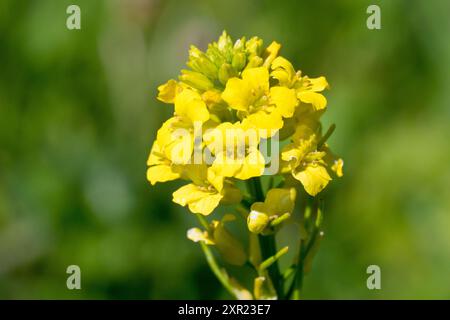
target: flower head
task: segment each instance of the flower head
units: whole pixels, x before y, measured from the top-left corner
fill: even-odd
[[[329,171],[334,171],[338,177],[342,176],[343,161],[332,154],[324,140],[320,118],[326,109],[327,101],[322,92],[329,87],[326,77],[310,77],[295,69],[287,59],[280,55],[281,45],[275,41],[265,48],[260,38],[254,36],[248,40],[244,37],[234,42],[225,31],[217,41],[211,43],[205,52],[194,46],[189,49],[188,69],[182,70],[177,80],[172,79],[158,87],[158,100],[174,105],[174,116],[166,121],[158,132],[148,163],[147,177],[152,184],[177,179],[186,179],[191,181],[173,194],[173,201],[190,209],[193,213],[209,214],[221,203],[229,203],[229,199],[236,201],[242,196],[235,185],[237,181],[262,176],[269,162],[278,155],[281,160],[281,169],[277,172],[282,176],[290,175],[300,183],[308,194],[315,196],[325,188],[331,179]],[[272,154],[270,160],[261,150],[261,142],[267,140],[275,141],[276,133],[283,139],[289,139],[289,143],[278,154]],[[264,221],[261,215],[254,221]]]

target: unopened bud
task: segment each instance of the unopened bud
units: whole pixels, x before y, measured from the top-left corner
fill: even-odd
[[[228,79],[234,76],[235,76],[235,72],[230,64],[226,64],[226,63],[222,65],[219,70],[218,77],[220,82],[225,85],[227,83]]]
[[[251,55],[258,55],[258,57],[261,53],[262,52],[263,40],[257,37],[253,37],[247,41],[246,44],[246,48],[247,52]]]
[[[241,52],[237,52],[233,57],[232,62],[232,66],[235,70],[240,71],[245,67],[246,61],[246,57],[245,53]]]
[[[254,56],[250,58],[248,63],[246,67],[244,68],[247,69],[261,66],[263,63],[263,59],[261,57],[257,56]]]
[[[249,213],[247,220],[247,224],[250,231],[257,234],[261,233],[268,225],[270,220],[268,215],[264,213],[253,210]]]
[[[182,75],[179,76],[179,79],[183,82],[194,88],[204,91],[208,90],[214,87],[213,83],[204,75],[198,72],[186,70],[182,70]]]

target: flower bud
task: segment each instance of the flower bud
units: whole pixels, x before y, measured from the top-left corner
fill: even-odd
[[[263,40],[257,37],[253,37],[247,41],[246,44],[246,51],[251,55],[255,55],[259,56],[261,53],[263,44]]]
[[[262,65],[263,61],[264,60],[260,57],[258,56],[254,56],[250,58],[246,67],[244,68],[246,69],[258,67]]]
[[[198,72],[187,70],[182,70],[182,75],[178,76],[181,81],[194,88],[204,91],[208,90],[214,87],[214,84],[204,75]]]
[[[253,210],[249,213],[247,220],[247,224],[250,231],[257,234],[261,233],[268,225],[270,221],[269,217],[267,214]]]
[[[218,76],[220,82],[225,85],[227,83],[228,79],[234,76],[235,76],[235,72],[230,64],[224,64],[220,67],[219,71]]]
[[[233,48],[235,51],[238,50],[244,50],[245,48],[246,41],[246,37],[245,36],[241,38],[236,41]]]
[[[240,71],[245,67],[246,61],[246,57],[245,53],[241,52],[234,54],[232,61],[232,66],[235,70]]]
[[[231,39],[229,35],[225,32],[227,31],[223,31],[221,35],[218,40],[217,45],[219,49],[221,51],[232,48],[233,44]]]

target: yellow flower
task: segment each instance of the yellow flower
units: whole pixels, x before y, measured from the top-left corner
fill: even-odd
[[[327,171],[322,162],[317,161],[317,162],[308,163],[307,165],[303,166],[299,169],[298,168],[294,171],[293,176],[302,183],[306,191],[312,196],[316,195],[325,188],[328,183],[331,179]]]
[[[263,67],[248,69],[242,72],[242,79],[238,78],[232,78],[228,80],[225,90],[222,94],[222,98],[228,103],[231,108],[236,110],[250,112],[250,108],[254,107],[258,104],[264,104],[268,94],[269,88],[269,74],[267,68]]]
[[[166,83],[158,87],[159,95],[158,93],[157,99],[163,102],[168,103],[173,103],[176,96],[182,89],[182,86],[175,81],[176,80],[171,79]]]
[[[311,129],[310,125],[302,124],[298,126],[296,131],[293,136],[293,142],[284,147],[281,154],[282,160],[287,162],[286,166],[289,167],[293,177],[301,182],[306,192],[312,196],[316,195],[323,190],[331,179],[326,169],[326,163],[323,159],[326,155],[326,151],[317,150],[317,136],[314,132],[316,130]]]
[[[156,141],[159,147],[160,152],[163,153],[165,158],[169,159],[172,163],[179,164],[185,164],[190,162],[192,156],[194,144],[194,128],[192,123],[188,119],[177,116],[174,116],[166,121],[158,131]]]
[[[182,206],[188,206],[190,211],[194,213],[199,213],[203,215],[208,215],[218,206],[222,199],[225,199],[232,202],[239,202],[241,197],[238,189],[228,182],[224,181],[224,177],[216,175],[212,169],[203,164],[194,165],[196,164],[184,166],[183,175],[187,178],[191,179],[193,182],[182,187],[173,193],[173,202],[174,202]]]
[[[270,221],[281,216],[282,215],[287,213],[291,214],[294,208],[295,204],[296,193],[295,188],[274,188],[268,191],[264,202],[256,202],[251,206],[251,210],[248,217],[247,222],[250,231],[254,233],[264,233]]]
[[[183,118],[187,118],[192,122],[198,121],[202,123],[206,122],[209,118],[209,113],[206,105],[199,93],[193,90],[189,89],[185,89],[181,91],[181,93],[177,94],[174,100],[175,106],[175,114]]]
[[[322,94],[318,93],[322,91],[326,88],[328,88],[328,84],[325,77],[313,78],[309,78],[305,75],[302,79],[295,84],[298,99],[303,102],[311,104],[315,110],[321,110],[325,108],[327,104],[326,98]]]
[[[279,85],[295,89],[296,97],[302,102],[312,105],[315,110],[321,110],[325,108],[327,103],[326,99],[320,92],[329,87],[325,77],[311,78],[307,76],[301,77],[301,72],[299,71],[296,73],[291,63],[286,59],[282,57],[278,57],[272,61],[271,67],[272,71],[271,76],[279,81]]]
[[[150,167],[147,170],[147,178],[149,182],[153,185],[158,182],[164,182],[174,180],[180,178],[179,172],[169,159],[162,153],[160,148],[157,142],[155,141],[148,159],[146,164]]]
[[[298,76],[295,71],[292,65],[288,60],[283,57],[279,56],[280,57],[275,58],[272,63],[270,67],[272,71],[270,74],[273,78],[278,80],[279,85],[291,88],[293,87],[296,81],[298,81]]]
[[[279,130],[283,125],[283,117],[287,118],[293,116],[297,102],[295,90],[284,87],[277,86],[269,88],[269,73],[266,67],[258,67],[256,68],[247,69],[242,72],[242,79],[238,78],[232,78],[228,80],[226,87],[222,95],[223,100],[225,100],[232,109],[237,110],[241,118],[245,118],[243,122],[245,125],[253,128],[271,130]],[[267,133],[267,137],[273,135]]]
[[[215,156],[214,160],[211,167],[217,174],[226,177],[234,177],[243,180],[262,175],[265,168],[265,161],[264,157],[258,149],[259,138],[256,132],[250,131],[238,122],[234,124],[227,122],[221,124],[212,130],[204,134],[204,139],[207,146]]]
[[[157,136],[157,141],[161,151],[172,163],[179,164],[186,164],[190,162],[193,153],[195,136],[196,131],[201,129],[199,127],[209,120],[210,115],[206,105],[201,96],[196,92],[189,88],[185,88],[177,93],[174,98],[175,110],[175,115],[166,121],[158,131]]]

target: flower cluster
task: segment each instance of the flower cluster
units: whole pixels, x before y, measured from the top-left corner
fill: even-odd
[[[264,48],[262,39],[255,37],[248,40],[242,38],[233,43],[230,37],[224,32],[217,42],[211,43],[205,53],[192,45],[189,52],[188,70],[182,70],[178,81],[170,80],[159,87],[158,100],[174,105],[174,115],[164,123],[158,132],[148,160],[147,177],[151,184],[177,179],[184,179],[192,181],[173,193],[173,201],[183,206],[187,205],[192,212],[208,215],[221,203],[238,203],[241,199],[241,192],[235,186],[235,180],[245,180],[263,175],[266,162],[258,147],[262,139],[270,139],[277,131],[281,140],[289,139],[290,143],[283,148],[280,155],[281,163],[279,174],[284,176],[291,175],[303,185],[307,193],[314,196],[324,189],[331,179],[330,170],[341,176],[343,161],[332,154],[323,140],[320,118],[326,109],[327,99],[320,93],[329,86],[324,77],[311,78],[294,69],[291,63],[279,54],[281,45],[275,42]],[[243,143],[242,152],[234,152],[237,146],[231,146],[225,138],[230,131],[238,136],[255,129],[253,139],[247,137]],[[203,150],[207,148],[213,157],[212,163],[203,162]],[[196,143],[200,134],[201,143]],[[201,161],[194,161],[197,155]]]
[[[201,244],[206,251],[208,246],[215,246],[224,260],[233,265],[242,265],[249,260],[258,271],[259,275],[255,280],[254,296],[258,298],[280,296],[281,290],[265,270],[284,252],[259,252],[260,258],[255,258],[255,249],[247,254],[243,247],[231,234],[224,225],[235,217],[227,214],[221,219],[208,223],[204,217],[210,214],[221,204],[233,204],[242,209],[250,234],[263,236],[275,233],[283,221],[289,219],[293,211],[297,194],[301,192],[314,197],[324,189],[331,179],[332,171],[338,178],[342,176],[343,160],[336,157],[330,150],[326,142],[334,129],[334,125],[323,135],[320,119],[326,110],[327,101],[322,92],[329,87],[325,77],[311,78],[294,69],[293,65],[279,54],[281,46],[276,41],[264,48],[261,38],[240,39],[233,43],[230,37],[224,32],[217,41],[210,44],[205,52],[192,45],[189,51],[188,69],[182,71],[177,80],[171,80],[158,87],[158,99],[165,103],[174,105],[174,115],[159,128],[148,159],[147,179],[153,184],[177,179],[188,180],[187,184],[173,192],[173,202],[186,207],[200,218],[205,229],[193,228],[188,231],[188,238]],[[279,164],[274,174],[280,181],[275,188],[271,183],[266,193],[261,189],[259,177],[266,174],[267,167],[274,162]],[[248,297],[252,294],[242,289],[225,275],[218,271],[217,275],[224,285],[237,296]],[[261,151],[262,142],[284,145],[276,153],[268,156]],[[247,182],[248,192],[241,190],[242,181]]]

